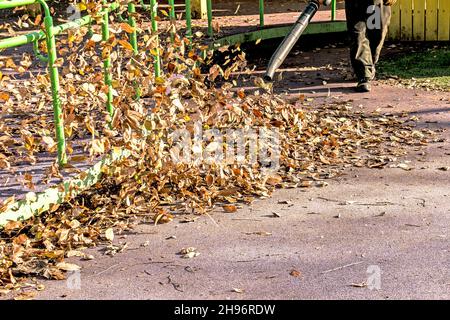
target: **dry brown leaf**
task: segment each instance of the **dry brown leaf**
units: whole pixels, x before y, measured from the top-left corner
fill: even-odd
[[[237,206],[233,205],[223,205],[223,210],[228,213],[233,213],[237,211]]]
[[[294,269],[292,271],[291,269],[290,275],[297,278],[300,277],[301,277],[302,273],[301,275],[301,272]]]
[[[111,242],[113,242],[114,238],[114,232],[112,228],[108,228],[105,232],[105,239]]]

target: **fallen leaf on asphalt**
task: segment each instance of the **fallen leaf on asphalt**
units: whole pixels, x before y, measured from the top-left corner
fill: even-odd
[[[179,222],[181,223],[193,223],[197,221],[198,219],[198,217],[184,217],[186,218],[182,218],[184,219]]]
[[[66,271],[76,271],[81,269],[81,267],[75,264],[71,263],[64,262],[60,262],[55,265],[55,266],[60,269]]]
[[[146,240],[148,241],[144,241],[146,242],[140,244],[140,247],[145,247],[149,246],[150,242],[151,241]]]
[[[279,213],[273,212],[272,211],[272,216],[275,218],[279,218],[282,216],[278,214]]]
[[[353,287],[362,288],[367,287],[367,283],[363,282],[361,283],[353,283],[349,285]]]
[[[173,215],[169,213],[164,210],[160,210],[154,217],[154,223],[156,226],[159,222],[161,224],[168,223],[172,221],[173,221]]]
[[[200,254],[197,250],[196,248],[192,247],[189,247],[181,249],[179,253],[182,257],[183,258],[190,259],[199,256]]]
[[[113,242],[114,238],[114,232],[112,228],[108,228],[105,232],[105,236],[106,240],[111,241],[109,242]]]
[[[297,278],[301,276],[302,275],[301,272],[298,271],[294,269],[292,271],[291,269],[290,275]]]
[[[271,176],[267,177],[266,182],[269,185],[275,186],[281,184],[282,182],[282,177],[280,175],[276,174],[272,174]]]
[[[288,204],[288,205],[292,204],[292,201],[288,200],[282,200],[278,201],[278,204]]]
[[[263,231],[259,231],[257,232],[248,232],[245,234],[249,235],[253,235],[268,236],[272,235],[272,233]]]
[[[116,245],[114,245],[112,244],[107,246],[104,251],[104,254],[107,255],[113,256],[124,251],[128,246],[127,242],[122,244],[120,243]]]
[[[391,165],[391,168],[398,168],[402,169],[406,171],[411,171],[412,169],[408,164],[404,163],[400,163],[400,164]]]
[[[71,257],[84,257],[85,255],[85,253],[81,251],[77,250],[68,250],[70,251],[66,252],[66,257],[70,258]]]
[[[228,213],[232,213],[237,211],[237,207],[234,205],[224,205],[223,208],[224,211]]]
[[[182,258],[190,259],[196,257],[200,255],[200,253],[198,252],[189,252],[187,253],[183,255],[182,254]]]
[[[19,294],[18,296],[14,297],[14,300],[32,300],[36,296],[36,292],[31,291],[27,291]]]

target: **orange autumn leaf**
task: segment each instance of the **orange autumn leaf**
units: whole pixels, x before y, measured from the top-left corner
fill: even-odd
[[[4,92],[0,92],[0,100],[4,100],[2,101],[6,102],[10,99],[10,95],[8,93]]]
[[[237,211],[237,207],[234,205],[224,205],[223,208],[224,211],[228,213],[232,213]]]
[[[137,28],[133,27],[127,23],[126,24],[125,22],[120,24],[120,28],[124,31],[128,33],[133,33],[136,29]]]
[[[128,42],[124,40],[118,40],[118,43],[124,48],[128,50],[133,51],[133,49],[132,45]]]

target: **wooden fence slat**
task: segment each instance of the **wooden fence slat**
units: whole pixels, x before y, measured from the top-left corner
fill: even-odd
[[[191,3],[193,17],[201,19],[206,19],[207,17],[207,4],[206,0],[192,0]]]
[[[413,27],[413,17],[412,4],[412,0],[404,0],[399,3],[401,7],[400,9],[401,11],[401,39],[404,40],[412,40]]]
[[[439,0],[427,0],[426,3],[426,29],[425,40],[430,41],[436,41],[438,38],[438,4]]]
[[[440,0],[439,3],[438,24],[438,40],[441,41],[449,41],[450,39],[450,0]]]
[[[391,20],[389,30],[389,38],[392,40],[400,40],[401,33],[400,30],[400,4],[398,3],[391,7],[392,13]]]
[[[425,1],[423,0],[414,0],[413,3],[413,40],[417,41],[421,41],[425,40]]]

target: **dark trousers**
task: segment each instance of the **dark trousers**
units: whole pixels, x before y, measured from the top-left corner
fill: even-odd
[[[391,16],[391,7],[383,5],[383,0],[346,0],[346,7],[347,25],[351,40],[351,46],[350,51],[352,67],[358,80],[365,79],[370,79],[375,76],[375,66],[378,61],[387,32]],[[373,5],[377,6],[374,13],[372,9],[368,14],[368,8]]]

